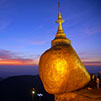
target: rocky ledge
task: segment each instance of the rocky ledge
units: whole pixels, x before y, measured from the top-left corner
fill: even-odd
[[[73,92],[68,93],[64,93],[55,95],[55,101],[101,101],[101,88],[92,90],[93,89],[88,90],[87,88],[83,88],[85,89],[81,89]]]

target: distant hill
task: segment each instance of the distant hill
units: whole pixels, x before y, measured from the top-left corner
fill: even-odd
[[[54,96],[47,93],[45,91],[39,76],[36,76],[27,75],[23,76],[18,76],[10,77],[1,81],[0,84],[0,101],[32,101],[32,88],[35,88],[36,92],[34,101],[39,101],[40,98],[36,95],[39,93],[42,93],[43,95],[43,97],[41,97],[41,101],[54,101]]]
[[[0,81],[2,81],[4,79],[0,77]]]
[[[17,76],[20,75],[18,76],[25,75],[38,75],[38,66],[31,66],[25,65],[27,66],[22,66],[18,65],[20,66],[12,65],[0,65],[0,77],[6,78],[9,77],[17,75]]]

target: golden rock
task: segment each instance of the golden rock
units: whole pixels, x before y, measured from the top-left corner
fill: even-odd
[[[72,48],[70,40],[66,38],[66,35],[65,35],[61,25],[64,21],[61,16],[60,9],[59,11],[58,20],[55,22],[59,23],[58,31],[57,32],[56,36],[54,40],[52,40],[52,47],[43,53],[41,57],[40,56],[39,67],[39,71],[40,77],[43,83],[45,89],[48,93],[52,94],[56,94],[60,93],[73,91],[81,88],[85,86],[90,80],[90,76],[86,69],[82,63],[80,59],[74,49]]]
[[[40,59],[39,68],[39,73],[45,89],[48,93],[54,94],[59,93],[72,91],[83,87],[89,82],[90,78],[90,77],[84,66],[80,60],[78,56],[74,50],[71,45],[65,44],[61,45],[57,45],[53,47],[48,50],[43,54],[42,55]]]

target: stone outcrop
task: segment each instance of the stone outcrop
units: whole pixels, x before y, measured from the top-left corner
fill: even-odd
[[[78,91],[76,91],[69,93],[64,93],[55,95],[55,101],[101,101],[101,87],[100,89],[92,90],[82,89]]]

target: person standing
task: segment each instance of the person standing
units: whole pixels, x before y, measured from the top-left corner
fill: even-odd
[[[97,89],[99,89],[99,78],[96,78]]]

